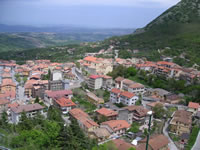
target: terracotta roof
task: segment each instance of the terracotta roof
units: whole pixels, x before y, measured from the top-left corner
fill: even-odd
[[[9,100],[5,99],[0,99],[0,105],[10,104],[9,103],[11,102]]]
[[[127,84],[128,86],[134,83],[132,80],[126,79],[124,81],[123,79],[123,84]]]
[[[192,122],[192,113],[184,110],[178,110],[173,114],[173,118],[171,122],[174,122],[172,121],[176,122],[180,122],[184,124],[191,124]]]
[[[121,93],[121,90],[116,88],[113,88],[111,91],[112,93],[119,94]]]
[[[149,143],[150,147],[154,150],[159,150],[163,148],[164,147],[168,146],[169,141],[167,137],[161,134],[159,135],[150,136]],[[142,142],[146,142],[146,138],[142,140],[140,141]]]
[[[146,116],[148,111],[150,111],[143,106],[139,106],[133,105],[132,106],[128,106],[123,108],[123,109],[127,109],[129,111],[133,111],[137,112],[138,115],[142,117],[142,116]]]
[[[11,80],[13,79],[3,79],[2,82],[1,86],[8,86],[6,85],[16,86],[16,84]]]
[[[72,95],[73,94],[71,90],[66,90],[52,91],[47,91],[49,90],[45,91],[45,92],[49,97],[53,98],[57,98],[64,97],[68,95]]]
[[[200,108],[200,107],[199,103],[189,102],[188,107],[191,108],[197,109]]]
[[[92,120],[91,119],[88,114],[83,111],[82,110],[78,108],[75,108],[69,111],[69,113],[75,118],[81,122],[83,123],[86,128],[90,128],[94,126],[98,127],[99,125],[95,122]]]
[[[112,79],[112,77],[110,76],[105,75],[101,75],[99,76],[105,79]]]
[[[40,110],[44,108],[44,107],[37,103],[36,104],[22,105],[16,107],[12,107],[11,110],[16,113],[20,113],[24,111],[24,112],[28,112],[36,110]]]
[[[139,83],[134,83],[130,85],[129,88],[144,88],[144,85],[143,85]]]
[[[162,61],[158,61],[157,64],[160,65],[171,65],[169,66],[173,65],[177,65],[171,62]]]
[[[104,125],[108,125],[113,131],[118,131],[118,130],[130,128],[131,125],[126,121],[124,120],[109,120],[111,121],[107,121],[100,124]]]
[[[59,106],[64,107],[76,106],[76,104],[71,100],[63,97],[61,98],[56,100],[56,102]]]
[[[95,135],[100,138],[103,137],[109,137],[110,135],[109,131],[105,128],[98,128],[94,130]]]
[[[163,106],[163,103],[159,102],[150,102],[152,103],[148,103],[147,106],[154,107],[158,104]]]
[[[134,149],[134,146],[129,143],[128,143],[121,139],[114,139],[116,140],[112,140],[115,145],[117,149],[118,150],[127,150],[131,148],[132,146]]]
[[[111,116],[115,116],[119,114],[118,113],[112,110],[106,108],[102,108],[96,111],[96,112],[102,115],[107,117]]]
[[[131,98],[135,96],[136,95],[132,93],[127,91],[123,91],[125,92],[121,92],[120,96],[124,96],[130,99]]]
[[[8,108],[11,108],[19,106],[19,104],[15,102],[14,103],[8,104]]]
[[[114,80],[117,82],[120,82],[124,80],[124,78],[122,77],[118,77]]]
[[[101,78],[99,75],[92,75],[88,78],[94,79]]]

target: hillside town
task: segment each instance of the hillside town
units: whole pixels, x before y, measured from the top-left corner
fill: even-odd
[[[76,63],[71,62],[65,63],[58,63],[47,60],[28,60],[24,65],[19,65],[14,61],[10,61],[0,60],[0,118],[6,111],[10,124],[16,124],[20,123],[22,113],[25,113],[27,117],[33,118],[39,113],[47,118],[47,110],[51,107],[60,110],[63,119],[68,126],[74,118],[77,121],[80,127],[89,138],[97,140],[99,146],[112,140],[118,150],[128,150],[131,148],[138,150],[145,150],[148,142],[149,149],[154,150],[183,150],[187,148],[190,138],[193,133],[193,128],[200,128],[200,104],[195,102],[183,103],[185,96],[175,91],[167,91],[166,89],[154,88],[124,76],[111,77],[110,73],[114,71],[117,66],[122,66],[126,68],[134,68],[138,71],[144,71],[147,75],[155,75],[161,78],[179,80],[185,80],[187,85],[191,84],[195,82],[200,83],[200,72],[193,68],[184,68],[170,61],[164,61],[152,62],[137,58],[128,59],[114,58],[102,58],[91,56],[87,56]],[[194,146],[200,145],[200,137],[199,135]]]

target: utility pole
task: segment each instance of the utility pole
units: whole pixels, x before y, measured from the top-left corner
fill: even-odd
[[[149,115],[149,120],[148,131],[146,145],[146,150],[148,150],[148,148],[149,140],[150,132],[151,128],[150,130],[151,126],[151,121],[152,115],[152,111],[150,111],[146,113]]]

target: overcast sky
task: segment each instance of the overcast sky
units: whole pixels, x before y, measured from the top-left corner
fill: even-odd
[[[175,4],[181,0],[0,0],[0,24],[21,25],[31,25],[36,26],[55,25],[74,25],[90,27],[95,27],[110,28],[114,27],[125,28],[136,28],[144,26],[167,9]]]

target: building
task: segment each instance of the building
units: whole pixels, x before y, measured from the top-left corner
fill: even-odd
[[[129,143],[128,143],[121,139],[114,139],[116,140],[112,140],[112,141],[117,149],[118,150],[129,150],[131,148],[135,148],[134,146]],[[136,149],[136,150],[137,150],[138,149]]]
[[[62,72],[58,70],[54,70],[51,75],[51,80],[54,81],[63,80],[63,73]]]
[[[164,98],[165,99],[164,102],[171,104],[177,104],[183,99],[181,97],[176,94],[172,93],[169,93],[165,95]]]
[[[106,121],[113,120],[117,120],[118,113],[117,112],[110,109],[104,108],[102,108],[98,110],[97,109],[96,113],[98,120],[101,120],[105,118]]]
[[[192,113],[184,110],[179,110],[175,112],[174,113],[172,116],[172,118],[170,122],[170,132],[174,133],[178,135],[180,135],[184,133],[190,133],[191,126],[192,122]]]
[[[200,111],[200,104],[199,103],[189,102],[187,111],[194,113],[193,114],[197,113],[197,111]]]
[[[126,80],[122,77],[117,77],[115,80],[115,88],[120,89],[122,89],[123,84],[123,80]]]
[[[70,99],[68,99],[64,97],[60,98],[59,98],[53,101],[55,106],[59,108],[63,114],[67,114],[70,110],[76,107],[76,104]]]
[[[96,90],[101,88],[103,84],[103,80],[101,76],[97,75],[91,75],[89,78],[88,82],[88,86],[91,90],[92,89]]]
[[[48,87],[49,85],[48,89],[52,91],[55,91],[64,90],[65,88],[64,82],[61,80],[54,80],[56,81],[51,81],[47,82],[49,83]]]
[[[94,128],[93,134],[92,132],[90,137],[93,138],[97,139],[99,141],[97,142],[102,142],[107,140],[107,138],[108,140],[111,135],[107,129],[105,128],[96,128],[95,130]]]
[[[127,91],[122,92],[120,94],[120,98],[119,96],[120,101],[119,102],[125,105],[131,106],[129,105],[135,105],[136,101],[138,101],[139,98],[137,98],[139,97],[134,94]]]
[[[109,133],[113,135],[117,135],[119,136],[125,134],[126,132],[130,127],[131,126],[127,121],[123,120],[112,120],[108,121],[101,123],[100,127],[105,128],[109,131]]]
[[[32,117],[36,116],[37,113],[39,113],[43,115],[44,114],[43,111],[44,107],[39,104],[35,103],[37,104],[22,105],[16,107],[12,107],[11,110],[11,117],[12,123],[17,124],[19,124],[17,123],[21,120],[20,119],[22,112],[25,112],[27,116],[28,117]]]
[[[169,94],[170,92],[167,91],[163,89],[157,88],[155,89],[148,89],[146,93],[144,93],[148,96],[153,96],[159,99],[164,100],[165,100],[165,96]]]
[[[94,104],[96,105],[101,104],[105,103],[103,102],[105,101],[101,98],[97,97],[94,93],[90,92],[88,94],[87,92],[87,97],[88,101],[89,101]]]
[[[113,85],[113,81],[112,77],[104,75],[101,76],[103,81],[102,86],[103,89],[111,90],[111,89]]]
[[[135,83],[133,81],[128,79],[124,79],[122,82],[122,89],[126,91],[128,91],[129,86]]]
[[[89,115],[80,109],[79,108],[75,108],[71,110],[70,109],[69,113],[71,117],[77,120],[80,127],[81,128],[89,135],[91,134],[89,133],[95,132],[93,131],[99,127],[99,125],[91,119]]]
[[[150,111],[142,106],[127,106],[129,107],[125,107],[119,110],[118,113],[118,119],[122,120],[126,120],[129,124],[131,124],[135,121],[145,124],[147,124],[149,119],[149,115],[148,117],[147,112]]]
[[[10,91],[15,92],[16,90],[16,84],[11,80],[13,79],[3,79],[1,85],[0,84],[1,93],[12,92]]]
[[[139,83],[135,83],[131,84],[128,88],[128,92],[134,93],[134,94],[139,96],[140,94],[142,96],[146,91],[145,86]]]
[[[122,91],[116,88],[113,88],[110,93],[110,102],[115,103],[122,103],[122,104],[130,106],[131,105],[135,105],[136,101],[138,101],[139,97],[134,94],[127,91]]]
[[[161,134],[159,135],[150,136],[149,141],[148,149],[151,150],[169,150],[168,143],[169,145],[169,141],[167,137]],[[139,144],[136,148],[136,150],[140,148],[139,147],[144,144],[145,146],[147,138],[146,140],[146,138],[144,139],[139,141]],[[140,150],[144,150],[142,149],[140,149]]]
[[[45,91],[44,99],[45,103],[49,105],[53,105],[53,101],[60,98],[64,97],[68,99],[71,99],[73,95],[72,91],[70,90],[64,90],[56,91],[52,91],[46,90],[48,91]]]

